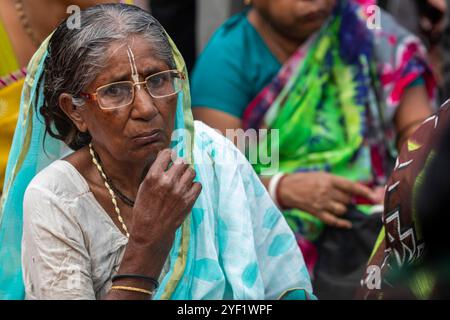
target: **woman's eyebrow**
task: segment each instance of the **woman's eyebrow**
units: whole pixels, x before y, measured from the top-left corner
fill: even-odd
[[[119,73],[111,75],[111,77],[108,77],[106,81],[105,82],[106,84],[111,83],[123,81],[129,81],[130,79],[130,75],[129,71],[128,71],[121,74]]]
[[[143,75],[147,76],[155,74],[162,71],[165,71],[165,69],[157,67],[149,67],[145,69],[144,70]]]
[[[104,82],[104,84],[106,84],[124,81],[131,81],[131,76],[129,71],[127,71],[122,74],[118,73],[114,74],[107,78]],[[145,77],[155,74],[162,71],[165,71],[166,69],[158,67],[149,67],[145,69],[144,69],[141,75]]]

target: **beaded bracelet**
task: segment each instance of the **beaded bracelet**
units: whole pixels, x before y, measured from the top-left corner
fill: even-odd
[[[137,274],[118,274],[113,276],[112,277],[112,282],[116,281],[117,280],[124,279],[128,278],[133,279],[145,280],[152,283],[154,286],[155,291],[159,286],[159,282],[155,279],[151,277],[143,275]]]

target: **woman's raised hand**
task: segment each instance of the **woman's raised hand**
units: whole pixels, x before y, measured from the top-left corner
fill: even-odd
[[[201,191],[201,184],[194,181],[196,173],[190,166],[180,159],[175,160],[172,164],[172,152],[169,148],[159,153],[140,186],[135,203],[130,231],[130,235],[126,250],[118,274],[134,274],[145,275],[157,279],[160,275],[175,238],[175,232],[185,219],[191,210]],[[114,282],[115,285],[123,285],[152,290],[156,289],[155,284],[144,280],[128,279],[122,279]],[[139,293],[111,290],[108,294],[107,299],[138,299],[149,298],[150,296]]]
[[[347,211],[348,206],[352,204],[354,196],[363,197],[374,203],[382,202],[379,196],[369,188],[361,184],[324,172],[313,172],[309,173],[296,173],[286,176],[280,183],[278,187],[279,189],[280,202],[286,207],[291,208],[296,208],[314,215],[326,224],[340,228],[351,228],[351,222],[342,218]]]
[[[159,153],[156,159],[150,168],[139,189],[133,211],[133,220],[130,235],[136,241],[140,243],[150,244],[156,242],[164,243],[166,239],[170,248],[176,229],[181,225],[192,208],[200,193],[202,188],[201,184],[193,181],[197,173],[186,163],[180,158],[174,161],[170,167],[172,160],[172,151],[168,148]]]

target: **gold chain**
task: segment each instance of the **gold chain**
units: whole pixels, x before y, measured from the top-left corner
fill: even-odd
[[[40,47],[41,42],[35,34],[33,30],[30,25],[29,20],[26,14],[24,9],[24,5],[22,0],[15,0],[15,7],[17,11],[20,22],[24,30],[27,34],[33,43],[37,48]]]
[[[92,143],[89,144],[90,153],[92,157],[92,161],[98,170],[104,181],[104,184],[108,191],[111,196],[112,202],[113,204],[118,217],[119,222],[121,223],[122,227],[128,239],[130,236],[126,225],[121,215],[121,212],[119,207],[118,206],[115,193],[114,192],[108,182],[107,183],[108,179],[104,172],[102,167],[96,157],[93,148]]]

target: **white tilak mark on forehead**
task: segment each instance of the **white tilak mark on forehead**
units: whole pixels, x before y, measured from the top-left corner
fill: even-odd
[[[128,46],[127,51],[128,56],[130,64],[132,74],[131,75],[134,82],[134,83],[138,83],[139,81],[139,77],[137,68],[134,54],[130,46]],[[139,91],[141,89],[141,85],[137,85]]]

